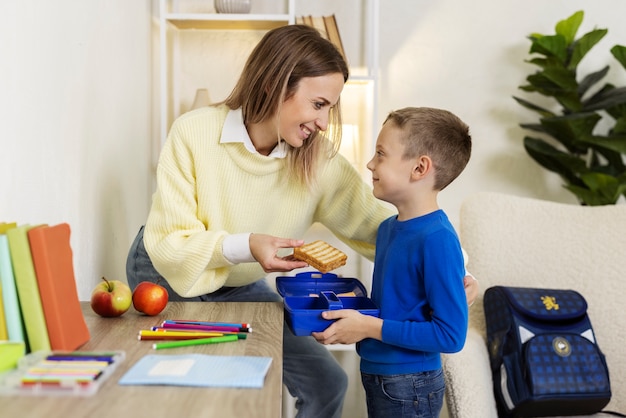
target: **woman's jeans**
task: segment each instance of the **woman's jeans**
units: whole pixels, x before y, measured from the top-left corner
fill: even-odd
[[[311,337],[294,336],[285,323],[283,330],[283,381],[292,396],[296,398],[297,418],[337,418],[341,416],[343,402],[347,386],[347,375],[325,346],[318,343]],[[126,267],[128,283],[132,290],[142,281],[156,282],[160,278],[160,284],[168,290],[170,301],[243,302],[282,302],[281,296],[270,288],[264,279],[249,285],[240,287],[224,287],[212,293],[190,298],[184,298],[175,293],[164,278],[155,270],[144,247],[142,226],[130,249]]]
[[[445,383],[442,369],[437,370],[411,374],[382,376],[363,373],[361,375],[366,394],[368,417],[373,418],[438,418],[444,402]]]

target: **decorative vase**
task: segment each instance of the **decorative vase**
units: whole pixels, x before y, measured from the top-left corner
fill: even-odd
[[[215,8],[218,13],[249,13],[251,9],[251,0],[215,0],[214,4]]]
[[[209,90],[201,88],[196,90],[196,94],[192,105],[190,110],[198,109],[199,108],[208,106],[211,104],[208,91]]]

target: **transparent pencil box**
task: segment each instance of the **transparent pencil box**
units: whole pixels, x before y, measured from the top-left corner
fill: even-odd
[[[28,354],[20,359],[16,369],[0,374],[0,396],[30,395],[49,396],[63,395],[78,396],[90,396],[96,393],[100,387],[116,369],[125,357],[125,353],[121,351],[40,351]]]

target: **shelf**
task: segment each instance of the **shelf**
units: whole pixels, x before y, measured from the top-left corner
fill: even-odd
[[[221,30],[269,30],[290,24],[293,18],[288,14],[217,14],[213,13],[199,14],[195,13],[183,14],[178,13],[164,15],[164,19],[179,29]]]
[[[350,74],[349,79],[348,77],[347,83],[359,85],[357,84],[368,84],[376,81],[376,80],[374,76],[366,75],[354,75]]]

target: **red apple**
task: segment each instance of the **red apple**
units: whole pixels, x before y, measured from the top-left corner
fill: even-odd
[[[91,307],[94,312],[103,317],[117,317],[123,315],[129,309],[132,302],[132,293],[128,285],[118,280],[108,280],[104,277],[102,277],[103,282],[99,284],[93,291],[91,297]]]
[[[132,294],[132,302],[135,309],[140,312],[150,316],[159,314],[167,305],[169,296],[167,290],[162,286],[157,283],[147,281],[143,281],[137,285]]]

